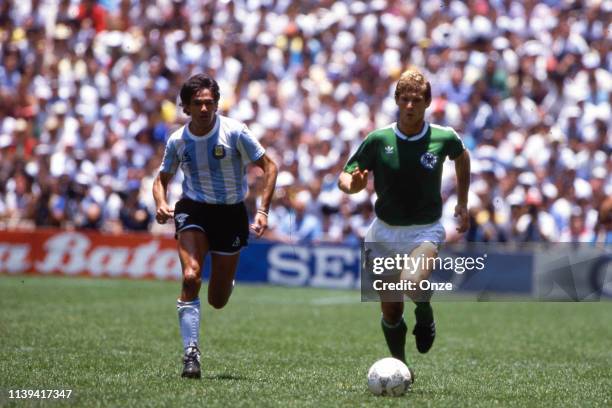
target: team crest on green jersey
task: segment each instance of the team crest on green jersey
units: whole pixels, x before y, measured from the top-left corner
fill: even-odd
[[[437,156],[429,152],[425,152],[421,157],[420,160],[421,164],[426,168],[430,170],[434,169],[436,165],[438,160]]]
[[[226,151],[225,153],[225,148],[223,145],[217,144],[219,145],[215,145],[213,149],[213,157],[217,159],[221,159],[225,157]]]

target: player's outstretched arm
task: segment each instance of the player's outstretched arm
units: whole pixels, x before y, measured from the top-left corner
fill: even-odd
[[[338,185],[339,189],[344,192],[348,194],[353,194],[358,192],[365,188],[367,184],[368,178],[368,170],[364,170],[362,171],[358,168],[351,173],[343,172],[339,175]]]
[[[264,187],[261,199],[261,205],[255,216],[254,223],[251,228],[255,233],[257,237],[262,237],[268,226],[268,215],[271,202],[275,187],[278,170],[277,165],[272,161],[266,153],[261,158],[253,163],[264,171]]]
[[[470,159],[468,151],[464,149],[463,153],[454,159],[457,182],[457,195],[458,199],[454,216],[459,218],[457,230],[460,234],[466,232],[469,227],[469,219],[467,206],[470,181]]]
[[[160,224],[164,224],[168,219],[173,217],[174,210],[170,208],[167,202],[167,187],[169,182],[173,176],[171,173],[160,172],[153,182],[153,195],[156,205],[156,221]]]

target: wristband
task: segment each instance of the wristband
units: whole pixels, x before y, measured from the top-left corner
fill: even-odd
[[[259,209],[258,208],[257,213],[259,213],[267,217],[268,217],[268,212],[265,211],[261,209]]]

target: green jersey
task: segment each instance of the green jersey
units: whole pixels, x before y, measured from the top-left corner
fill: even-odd
[[[442,215],[441,180],[443,163],[447,156],[454,160],[464,151],[465,147],[456,132],[451,127],[443,127],[425,122],[423,129],[419,134],[408,137],[399,130],[396,123],[374,131],[369,134],[345,166],[344,171],[350,173],[357,168],[374,172],[374,185],[377,196],[375,211],[377,217],[388,224],[396,226],[419,225],[436,222]]]

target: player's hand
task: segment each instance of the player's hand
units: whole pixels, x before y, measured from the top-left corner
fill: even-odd
[[[174,213],[174,209],[170,208],[167,204],[161,204],[156,210],[156,221],[160,224],[165,224],[168,219],[173,217]]]
[[[469,227],[469,218],[468,213],[467,206],[458,204],[455,208],[454,217],[458,218],[458,225],[456,229],[458,233],[463,233],[467,231]]]
[[[350,186],[350,190],[356,192],[361,190],[366,187],[368,179],[368,169],[362,171],[357,167],[351,174],[352,177]]]
[[[250,225],[250,229],[254,232],[257,238],[259,238],[263,235],[266,230],[268,226],[268,217],[261,212],[257,212],[255,216],[254,223]]]

